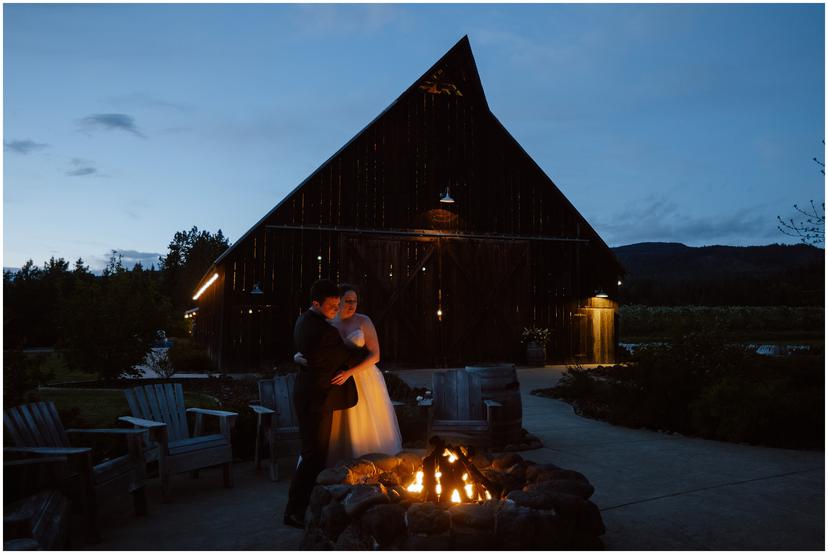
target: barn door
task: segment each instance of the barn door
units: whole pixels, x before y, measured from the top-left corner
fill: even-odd
[[[529,287],[529,248],[527,242],[459,239],[441,239],[441,265],[440,294],[442,301],[444,335],[445,339],[443,355],[448,365],[488,361],[514,362],[522,358],[520,336],[527,315]]]
[[[526,242],[430,238],[370,237],[347,235],[342,238],[339,282],[349,282],[360,287],[360,311],[370,315],[378,330],[382,358],[386,363],[437,367],[482,361],[514,361],[520,358],[519,338],[528,302],[528,246]]]
[[[437,271],[436,240],[428,240],[370,237],[346,235],[342,237],[340,265],[340,282],[355,284],[360,288],[360,303],[358,311],[369,315],[376,326],[381,349],[381,358],[387,365],[406,364],[434,366],[439,358],[439,331],[435,308],[437,304]]]

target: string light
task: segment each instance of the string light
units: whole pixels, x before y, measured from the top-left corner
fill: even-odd
[[[193,300],[197,300],[203,293],[206,289],[218,279],[219,275],[218,273],[214,273],[214,274],[198,291],[193,297]]]

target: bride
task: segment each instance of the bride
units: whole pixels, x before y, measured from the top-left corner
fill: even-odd
[[[380,350],[376,331],[370,318],[366,315],[357,313],[358,295],[355,286],[340,285],[341,295],[340,311],[334,319],[329,321],[339,332],[344,342],[358,348],[365,346],[370,353],[362,363],[346,371],[341,372],[332,380],[333,384],[340,385],[353,375],[358,394],[357,404],[352,408],[333,412],[327,460],[328,467],[334,467],[338,461],[353,459],[369,453],[397,454],[401,449],[401,436],[396,416],[382,374],[376,365],[380,358]],[[299,364],[305,362],[300,352],[294,357]]]

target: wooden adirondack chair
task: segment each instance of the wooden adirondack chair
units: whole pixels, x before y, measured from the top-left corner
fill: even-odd
[[[261,462],[260,442],[262,435],[269,444],[270,456],[270,465],[269,474],[271,480],[278,481],[279,477],[277,446],[286,442],[294,442],[294,448],[289,449],[287,453],[300,453],[297,443],[300,439],[298,422],[293,403],[293,396],[296,374],[290,374],[282,376],[277,376],[272,379],[258,381],[259,393],[259,403],[250,405],[251,409],[257,414],[257,426],[255,450],[256,469],[260,469]]]
[[[53,402],[38,402],[8,409],[4,413],[4,427],[7,435],[11,437],[14,447],[4,448],[4,453],[37,456],[54,456],[67,457],[73,472],[73,488],[87,517],[87,529],[89,540],[95,542],[99,540],[96,512],[96,495],[122,492],[132,493],[136,515],[146,515],[147,507],[144,485],[145,467],[143,460],[141,438],[147,431],[134,429],[64,429]],[[67,435],[111,434],[125,436],[129,454],[93,466],[91,457],[91,448],[71,446]]]
[[[429,422],[428,439],[435,435],[442,437],[461,441],[462,444],[488,447],[492,445],[492,425],[498,409],[503,406],[500,402],[482,399],[480,377],[463,369],[436,372],[433,375],[433,400],[431,416]]]
[[[170,502],[170,477],[174,474],[186,472],[196,472],[201,469],[222,464],[224,487],[233,487],[231,465],[232,461],[231,432],[237,414],[233,412],[198,408],[185,408],[183,390],[180,383],[147,385],[124,390],[132,415],[119,417],[121,421],[127,422],[150,432],[150,441],[144,451],[146,462],[157,461],[162,485],[162,502]],[[205,415],[219,417],[220,433],[203,435],[204,428],[203,419]],[[191,437],[186,413],[196,414],[195,429]]]
[[[15,455],[4,451],[4,475],[3,544],[4,550],[65,550],[68,546],[68,534],[69,500],[64,494],[69,473],[68,457],[51,457],[18,459],[10,460]]]

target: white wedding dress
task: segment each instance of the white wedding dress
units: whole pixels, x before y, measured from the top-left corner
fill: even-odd
[[[383,375],[377,367],[374,365],[355,373],[354,378],[358,394],[357,404],[351,409],[333,411],[332,423],[327,462],[328,467],[334,467],[339,461],[354,459],[366,454],[377,453],[393,455],[401,451],[401,436],[395,412],[388,393]],[[362,329],[356,329],[345,338],[356,347],[361,347],[366,343]]]

